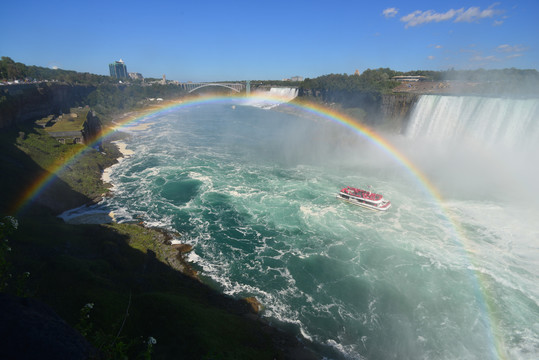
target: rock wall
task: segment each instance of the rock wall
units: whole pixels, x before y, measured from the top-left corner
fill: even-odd
[[[382,95],[380,110],[382,121],[385,124],[391,124],[391,128],[400,133],[405,131],[411,111],[421,95],[417,94],[399,93],[393,94],[388,94]]]
[[[82,105],[85,99],[91,92],[95,90],[95,86],[79,85],[73,85],[61,83],[41,83],[37,84],[27,84],[5,85],[0,87],[0,130],[9,128],[13,126],[27,121],[41,118],[53,114],[58,114],[62,112],[68,112],[71,107]]]
[[[86,120],[83,125],[83,129],[82,134],[84,139],[84,143],[88,145],[90,144],[101,135],[102,127],[101,121],[96,115],[94,111],[89,111],[87,115]]]
[[[410,113],[421,94],[407,93],[399,93],[383,94],[376,92],[361,92],[313,91],[300,88],[299,97],[312,98],[323,101],[327,106],[331,106],[333,102],[340,105],[345,109],[351,109],[358,108],[364,110],[364,115],[361,120],[366,124],[375,128],[381,128],[388,131],[401,133],[405,131]]]

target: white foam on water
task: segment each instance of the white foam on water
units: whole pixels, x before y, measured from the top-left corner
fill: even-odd
[[[356,163],[326,168],[324,164],[282,164],[272,159],[259,163],[238,151],[228,154],[221,137],[207,137],[211,130],[198,120],[189,122],[189,112],[184,109],[179,120],[170,114],[159,125],[168,130],[155,135],[158,139],[142,134],[127,146],[136,152],[113,169],[111,176],[118,198],[105,201],[120,219],[142,219],[147,223],[183,232],[182,242],[195,246],[186,258],[201,269],[201,276],[217,282],[224,293],[237,297],[254,296],[266,307],[261,316],[297,326],[298,332],[316,342],[330,346],[351,359],[362,359],[364,354],[383,354],[375,349],[389,347],[402,356],[445,359],[474,357],[482,351],[484,322],[469,284],[472,274],[479,272],[489,279],[489,285],[501,295],[495,300],[498,307],[506,312],[500,332],[510,354],[523,359],[538,346],[537,327],[529,326],[537,300],[535,246],[538,231],[534,226],[535,213],[513,211],[505,203],[449,199],[447,204],[450,214],[463,226],[471,241],[468,247],[479,260],[472,264],[442,210],[395,169],[388,176],[381,170],[369,177],[370,169]],[[374,183],[382,189],[394,206],[386,213],[377,213],[340,202],[333,195],[344,184]],[[188,203],[178,205],[163,197],[158,185],[187,177],[202,182]],[[231,133],[241,141],[243,127],[251,126],[252,118],[238,119],[228,119]],[[384,342],[385,332],[394,327],[402,330],[406,336]],[[258,109],[240,108],[233,113],[256,116]],[[346,291],[339,294],[339,286],[351,286],[349,291],[359,291],[357,300]],[[253,151],[248,144],[257,143],[257,137],[244,140],[245,152]],[[401,348],[393,347],[396,342],[409,340],[416,344]],[[148,157],[155,158],[155,163],[143,161]],[[408,304],[412,304],[410,314],[406,313]]]
[[[115,221],[115,217],[113,213],[109,210],[99,205],[94,205],[90,206],[85,205],[68,210],[57,216],[67,223],[78,224],[96,224],[109,223]]]

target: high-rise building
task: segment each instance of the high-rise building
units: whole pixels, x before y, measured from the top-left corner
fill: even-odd
[[[110,76],[118,79],[123,78],[127,78],[128,74],[126,66],[123,60],[120,59],[119,61],[115,61],[114,63],[109,64]]]

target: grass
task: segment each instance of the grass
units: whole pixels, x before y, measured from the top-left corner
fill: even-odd
[[[197,280],[180,273],[161,261],[154,251],[155,245],[151,244],[152,230],[142,229],[136,225],[68,225],[54,218],[41,219],[24,219],[10,242],[12,246],[12,263],[17,265],[13,272],[29,271],[30,275],[28,286],[33,296],[49,304],[65,319],[73,325],[77,323],[80,309],[86,303],[94,303],[93,320],[95,327],[106,333],[117,334],[131,296],[129,314],[121,335],[127,339],[141,339],[132,350],[132,357],[144,350],[141,341],[151,336],[157,339],[154,358],[174,358],[181,353],[183,358],[262,359],[282,358],[282,354],[275,348],[270,337],[262,331],[262,324],[238,315],[246,312],[247,304],[222,296]],[[142,246],[146,243],[150,244],[149,249]],[[131,243],[143,249],[132,248]]]
[[[50,198],[46,202],[54,202],[58,211],[65,210],[85,203],[98,198],[108,191],[107,185],[102,183],[101,176],[104,169],[115,163],[117,157],[121,155],[116,147],[108,142],[101,143],[102,151],[86,147],[80,144],[61,144],[50,136],[42,129],[28,127],[24,127],[12,132],[0,134],[0,158],[3,170],[10,176],[0,178],[0,186],[5,189],[11,189],[8,194],[20,197],[17,193],[22,193],[21,188],[28,187],[32,180],[46,174],[56,174],[56,179],[53,185],[49,186],[43,194],[43,198]],[[69,193],[77,193],[78,195],[69,196]],[[73,198],[79,199],[74,203]]]
[[[72,108],[70,114],[63,114],[52,126],[44,128],[48,132],[57,132],[78,131],[83,129],[83,126],[90,108]]]

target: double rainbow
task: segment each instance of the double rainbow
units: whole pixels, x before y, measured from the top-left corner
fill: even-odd
[[[407,170],[434,201],[441,210],[450,225],[454,240],[464,249],[464,253],[473,264],[470,248],[464,232],[459,223],[453,219],[450,212],[445,206],[441,194],[425,175],[410,160],[388,141],[374,131],[352,119],[336,111],[317,104],[302,102],[285,103],[290,99],[283,99],[278,97],[256,94],[250,97],[218,96],[209,96],[183,99],[179,101],[170,101],[141,112],[125,117],[118,122],[116,126],[104,131],[100,136],[62,163],[52,167],[32,183],[20,196],[12,208],[14,214],[19,213],[52,183],[55,177],[98,142],[106,138],[112,133],[137,122],[146,120],[154,116],[184,108],[211,103],[250,102],[263,102],[276,105],[281,104],[298,109],[304,113],[314,115],[341,125],[353,131],[380,149],[402,167]],[[497,322],[492,313],[485,290],[481,273],[473,272],[471,277],[475,287],[477,300],[482,308],[483,315],[490,329],[488,339],[491,345],[491,358],[506,359],[506,353],[503,341],[497,334]]]

